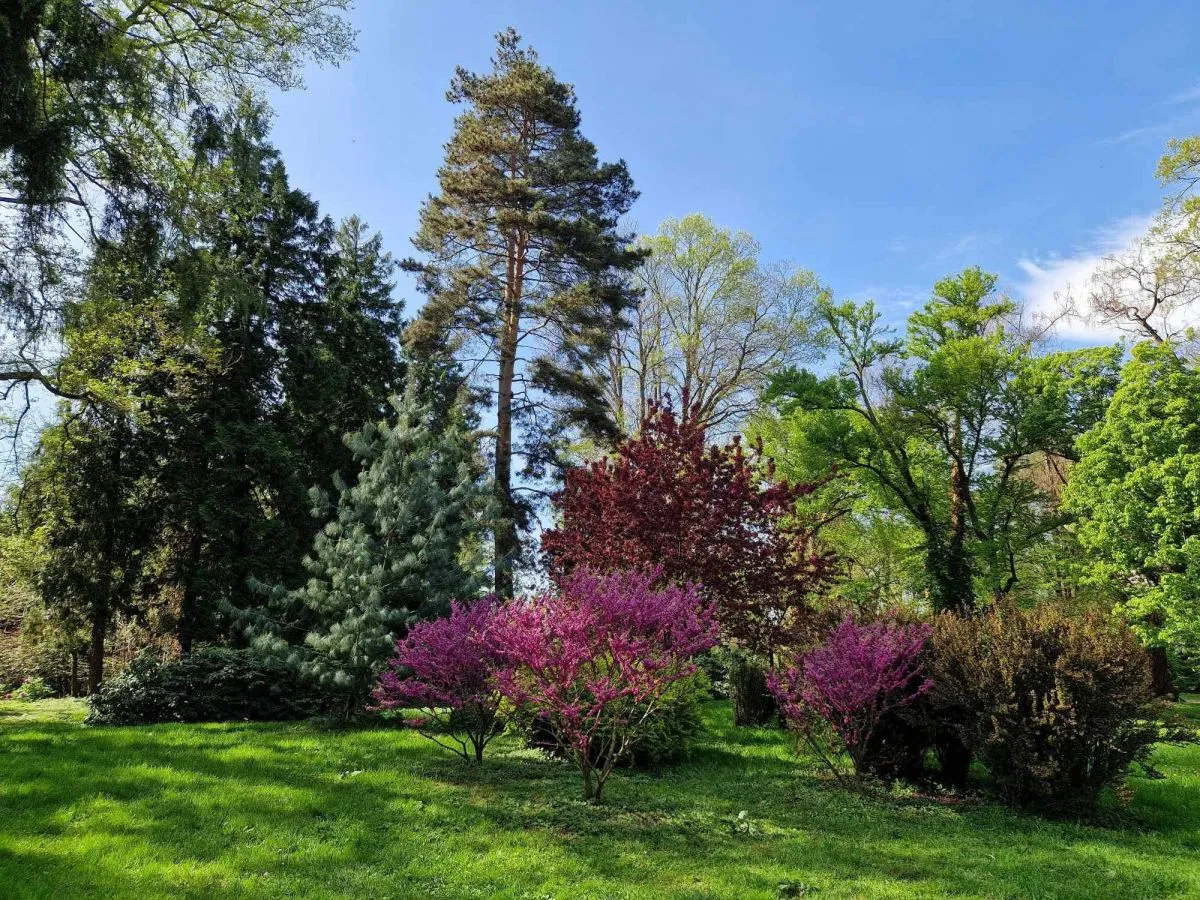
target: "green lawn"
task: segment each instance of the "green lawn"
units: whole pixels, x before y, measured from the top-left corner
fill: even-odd
[[[867,799],[827,786],[812,765],[794,759],[779,732],[732,729],[722,703],[708,709],[713,734],[691,762],[659,775],[614,775],[604,807],[584,806],[571,770],[500,740],[482,770],[462,765],[413,734],[388,730],[328,731],[304,724],[84,728],[81,707],[67,700],[34,704],[0,703],[0,897],[27,897],[496,897],[525,898],[862,896],[1115,897],[1200,897],[1200,748],[1162,748],[1154,761],[1166,779],[1134,778],[1132,807],[1112,817],[1121,828],[1045,822],[990,806],[950,805],[903,797]]]

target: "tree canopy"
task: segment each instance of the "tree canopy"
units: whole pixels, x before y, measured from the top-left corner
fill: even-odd
[[[1037,355],[1032,342],[1014,328],[1016,305],[995,293],[995,277],[974,268],[936,283],[931,301],[911,316],[902,339],[883,323],[874,305],[822,301],[817,308],[834,344],[836,373],[824,377],[805,369],[777,374],[768,394],[796,437],[787,449],[801,458],[790,463],[814,474],[835,472],[867,491],[921,533],[926,591],[933,608],[966,611],[975,607],[979,590],[1003,595],[1018,583],[1020,556],[1055,526],[1057,512],[1039,499],[1041,491],[1026,472],[1042,454],[1073,460],[1075,438],[1103,415],[1105,404],[1115,385],[1119,351],[1105,348]]]

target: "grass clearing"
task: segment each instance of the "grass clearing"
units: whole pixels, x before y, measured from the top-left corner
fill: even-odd
[[[733,729],[727,704],[708,704],[710,733],[691,761],[657,774],[614,774],[603,807],[580,802],[576,773],[566,765],[542,759],[505,736],[493,744],[483,769],[465,766],[413,733],[386,729],[326,730],[310,724],[171,725],[127,728],[83,728],[81,703],[58,701],[0,704],[0,895],[6,898],[171,897],[657,898],[894,897],[1200,897],[1200,747],[1161,747],[1153,760],[1165,779],[1133,778],[1131,805],[1113,814],[1120,827],[1044,821],[989,805],[940,803],[913,796],[866,798],[827,785],[814,762],[793,757],[787,737],[777,731]],[[1200,704],[1180,705],[1200,722]]]

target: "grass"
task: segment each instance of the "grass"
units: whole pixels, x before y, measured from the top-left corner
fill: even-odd
[[[938,803],[917,797],[864,798],[825,784],[814,764],[795,759],[778,731],[732,729],[726,705],[710,704],[711,735],[692,760],[658,776],[614,774],[602,807],[582,804],[574,772],[501,739],[482,769],[466,766],[411,733],[380,729],[329,731],[308,724],[163,726],[118,729],[82,727],[82,707],[70,701],[0,704],[0,896],[7,898],[167,897],[616,898],[934,897],[1200,897],[1200,747],[1161,747],[1153,761],[1165,779],[1132,778],[1132,799],[1119,828],[1041,821],[988,805]],[[1200,703],[1183,709],[1200,722]]]

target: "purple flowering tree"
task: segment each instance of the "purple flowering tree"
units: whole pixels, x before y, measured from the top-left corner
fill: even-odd
[[[508,664],[500,672],[501,690],[513,703],[545,718],[580,770],[584,799],[598,802],[612,768],[635,746],[647,721],[657,712],[670,685],[696,672],[692,657],[716,644],[718,633],[714,607],[702,601],[696,586],[658,585],[662,571],[624,572],[602,577],[582,569],[561,579],[558,591],[509,604],[503,623],[497,629],[497,645]]]
[[[847,617],[820,646],[798,657],[795,666],[772,672],[767,681],[787,725],[801,734],[826,765],[840,778],[840,773],[817,737],[818,726],[824,722],[844,746],[857,776],[861,776],[868,766],[867,755],[880,726],[891,713],[911,703],[931,687],[931,681],[923,675],[922,655],[932,629],[928,625],[885,622],[858,624]]]
[[[498,672],[504,663],[493,641],[493,628],[503,608],[490,597],[467,605],[454,602],[449,617],[415,624],[404,639],[397,644],[396,656],[390,661],[373,694],[377,709],[421,709],[426,715],[415,723],[421,734],[461,757],[482,762],[485,745],[502,729],[498,714],[501,701]]]

